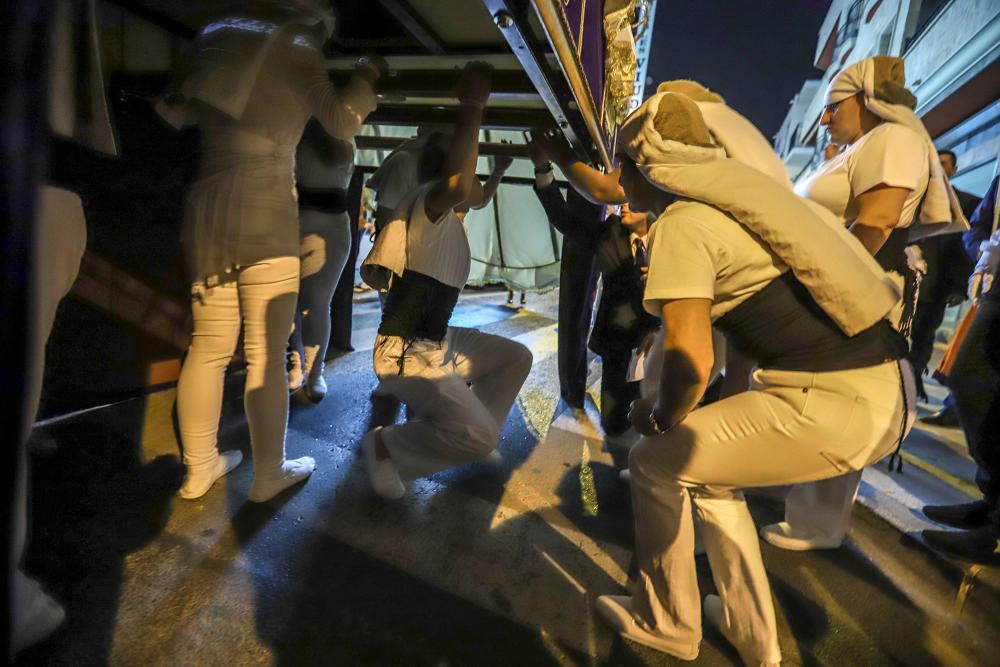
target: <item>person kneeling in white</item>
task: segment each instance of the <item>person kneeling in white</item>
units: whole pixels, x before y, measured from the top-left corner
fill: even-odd
[[[406,423],[373,429],[365,435],[361,446],[372,487],[378,495],[392,500],[405,494],[404,482],[472,461],[500,458],[494,453],[504,421],[533,364],[531,352],[521,343],[471,329],[449,326],[449,320],[470,271],[470,250],[464,227],[455,210],[466,210],[474,185],[482,110],[489,95],[489,79],[483,66],[469,65],[459,82],[458,95],[461,105],[458,121],[446,155],[432,145],[424,148],[420,158],[421,181],[433,181],[419,189],[407,208],[406,268],[389,289],[374,349],[374,369],[381,382],[376,393],[391,394],[408,405],[410,418]]]
[[[768,177],[732,159],[713,143],[698,108],[686,96],[662,92],[648,99],[623,125],[620,136],[623,187],[633,207],[660,214],[650,233],[651,263],[644,298],[645,309],[662,317],[666,334],[659,392],[634,403],[631,421],[644,437],[630,454],[631,487],[636,526],[636,554],[639,570],[632,597],[606,595],[598,598],[597,611],[612,627],[627,638],[686,660],[696,659],[702,637],[701,606],[695,566],[692,500],[719,595],[705,597],[705,615],[735,645],[747,665],[777,665],[780,661],[775,614],[755,528],[740,489],[822,479],[862,467],[890,453],[900,439],[906,411],[903,387],[905,343],[884,318],[899,299],[899,290],[844,228],[818,217],[806,203]],[[729,342],[757,364],[750,390],[696,410],[712,364],[711,325],[723,330]]]

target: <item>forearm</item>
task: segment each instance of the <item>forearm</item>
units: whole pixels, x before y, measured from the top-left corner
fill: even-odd
[[[627,199],[619,181],[619,175],[617,171],[606,173],[593,168],[578,160],[559,164],[560,168],[566,176],[570,184],[579,194],[592,203],[613,205],[627,203]]]
[[[478,204],[471,206],[475,209],[480,209],[485,207],[496,194],[504,174],[503,170],[494,170],[487,179],[485,183],[481,184],[480,193],[478,200]]]
[[[892,229],[878,224],[869,224],[859,219],[850,226],[849,230],[873,256],[880,250],[891,233]]]
[[[352,140],[367,116],[376,106],[376,100],[371,82],[365,77],[356,74],[341,91],[337,91],[329,80],[325,69],[321,69],[314,77],[307,96],[312,115],[316,117],[329,135],[347,141]]]
[[[667,345],[664,354],[657,399],[653,412],[653,417],[660,428],[670,428],[679,422],[694,409],[707,388],[707,374],[698,372],[690,357],[682,352]]]
[[[478,156],[478,138],[483,109],[473,105],[462,105],[459,110],[458,119],[448,152],[444,162],[444,173],[448,183],[448,188],[458,196],[458,203],[467,200],[472,190],[473,183],[476,179],[475,168]]]

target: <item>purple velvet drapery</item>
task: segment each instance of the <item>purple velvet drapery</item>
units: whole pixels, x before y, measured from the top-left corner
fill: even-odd
[[[602,111],[601,107],[603,96],[604,72],[603,62],[605,41],[603,31],[603,0],[571,0],[567,3],[562,0],[565,5],[565,12],[572,36],[577,48],[598,112]],[[582,24],[582,40],[581,37],[581,22]]]

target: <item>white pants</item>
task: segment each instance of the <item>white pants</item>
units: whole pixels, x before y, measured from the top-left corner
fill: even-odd
[[[284,444],[288,413],[288,396],[285,355],[288,334],[295,310],[299,278],[299,258],[291,256],[270,259],[238,268],[231,274],[232,280],[211,288],[197,283],[193,289],[194,330],[191,344],[178,381],[177,409],[186,466],[197,471],[214,465],[218,456],[217,439],[222,406],[225,372],[235,351],[242,324],[247,373],[244,397],[254,461],[255,475],[278,474],[284,462]]]
[[[70,290],[77,276],[87,241],[86,221],[81,200],[76,194],[50,186],[42,186],[38,190],[31,289],[29,299],[33,320],[33,330],[30,335],[30,353],[31,364],[27,378],[22,417],[22,433],[27,435],[39,409],[43,380],[46,343],[51,332],[60,301]],[[27,515],[28,475],[26,437],[17,444],[20,448],[14,518],[14,534],[11,543],[13,626],[16,631],[18,622],[33,603],[37,590],[20,570],[27,539]]]
[[[382,438],[401,477],[406,480],[422,477],[459,465],[482,459],[496,448],[503,424],[531,368],[532,354],[524,345],[506,338],[465,328],[449,327],[446,338],[441,342],[418,340],[408,343],[400,337],[379,335],[375,341],[374,354],[375,371],[381,381],[378,391],[392,394],[408,406],[412,418],[405,423],[386,427],[382,430]]]
[[[846,536],[849,528],[852,511],[862,477],[860,470],[833,478],[796,486],[790,489],[785,500],[785,521],[788,525],[788,534],[796,538],[815,539],[830,543],[841,542]],[[912,370],[903,376],[906,381],[908,414],[904,438],[916,420],[916,386],[911,375]],[[904,306],[901,300],[887,316],[897,330],[902,317]],[[903,276],[896,272],[888,272],[902,291],[904,283]],[[904,360],[903,364],[910,368],[909,362]]]
[[[322,373],[331,331],[330,308],[333,294],[345,267],[351,246],[351,236],[350,219],[346,212],[333,214],[303,208],[300,212],[300,273],[301,279],[298,301],[299,324],[293,334],[293,349],[303,348],[304,355],[302,372],[306,382],[315,381]]]
[[[762,662],[780,661],[774,610],[755,528],[740,489],[749,486],[767,486],[823,479],[856,470],[887,455],[898,442],[905,410],[898,365],[893,362],[863,369],[826,373],[756,370],[750,390],[692,412],[680,425],[660,436],[644,438],[631,452],[630,465],[639,570],[633,607],[648,629],[695,646],[702,638],[700,600],[694,558],[694,528],[690,506],[693,501],[716,585],[720,593],[733,637],[744,658]]]

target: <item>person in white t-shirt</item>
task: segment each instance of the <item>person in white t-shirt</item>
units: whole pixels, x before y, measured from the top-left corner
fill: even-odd
[[[919,208],[931,181],[931,160],[937,161],[927,139],[913,128],[877,115],[878,105],[869,103],[858,72],[866,66],[877,76],[875,96],[884,95],[883,104],[914,107],[916,99],[903,87],[904,77],[901,59],[879,58],[852,65],[831,83],[821,124],[828,128],[831,144],[843,147],[796,188],[796,193],[826,208],[844,223],[886,271],[892,272],[904,286],[904,298],[891,317],[906,335],[916,300],[917,275],[910,267],[905,249]],[[792,488],[786,499],[785,520],[762,528],[761,536],[775,546],[792,550],[838,548],[846,536],[862,472],[854,471],[840,477]]]
[[[897,290],[843,228],[830,225],[794,194],[760,172],[729,158],[712,140],[697,107],[683,95],[658,92],[624,122],[620,132],[622,184],[633,207],[659,215],[650,232],[650,265],[644,297],[645,309],[662,317],[665,335],[657,392],[635,402],[629,419],[644,437],[630,453],[631,491],[636,524],[637,577],[630,595],[600,595],[595,609],[612,628],[629,639],[688,661],[699,656],[703,613],[737,649],[746,665],[779,665],[781,658],[773,605],[756,532],[740,489],[821,479],[861,467],[888,454],[898,444],[905,408],[903,371],[897,362],[905,355],[905,342],[884,318],[898,298]],[[696,409],[713,365],[712,326],[724,332],[729,343],[757,364],[750,390]],[[694,553],[695,512],[719,594],[700,599]],[[845,270],[857,279],[840,279]]]
[[[457,465],[485,459],[500,459],[495,451],[502,426],[532,366],[532,353],[521,343],[472,329],[449,326],[451,315],[470,271],[470,248],[460,213],[483,198],[475,173],[478,151],[478,136],[483,108],[489,96],[489,78],[485,66],[474,63],[468,66],[458,85],[459,117],[446,154],[429,146],[420,153],[417,172],[425,182],[402,206],[406,222],[406,265],[402,276],[392,282],[385,300],[382,319],[374,347],[374,370],[381,381],[375,395],[390,394],[407,405],[410,417],[405,423],[373,428],[364,436],[361,447],[372,488],[381,498],[396,499],[406,494],[403,481],[420,478]]]

